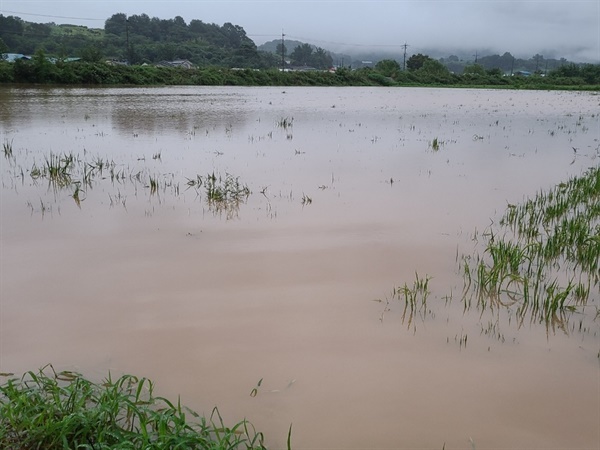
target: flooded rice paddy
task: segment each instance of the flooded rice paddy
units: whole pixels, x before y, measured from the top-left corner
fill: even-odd
[[[465,303],[464,262],[486,256],[484,242],[509,210],[600,164],[600,96],[592,93],[436,89],[332,88],[4,88],[0,89],[1,198],[0,372],[20,373],[52,363],[57,369],[80,371],[90,378],[131,373],[155,380],[158,392],[208,416],[215,405],[229,423],[247,418],[265,435],[270,448],[284,448],[291,423],[293,449],[521,448],[597,448],[600,444],[600,295],[596,269],[573,282],[588,292],[584,301],[541,318],[532,313],[522,318],[515,292],[503,287],[513,302]],[[552,278],[568,284],[575,276],[563,261],[554,265]]]

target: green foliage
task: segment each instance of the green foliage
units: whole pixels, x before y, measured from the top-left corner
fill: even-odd
[[[302,66],[308,66],[319,69],[327,69],[331,67],[333,63],[333,59],[329,53],[318,46],[315,50],[310,44],[302,44],[295,48],[290,55],[293,65]]]
[[[452,81],[450,72],[443,64],[438,61],[431,59],[425,59],[421,68],[416,71],[423,82],[434,84],[448,84]]]
[[[55,72],[55,67],[48,59],[44,50],[42,49],[38,49],[32,59],[32,62],[34,70],[34,82],[45,82],[48,80],[53,81]]]
[[[313,49],[311,45],[306,43],[296,47],[290,55],[290,57],[292,60],[293,64],[302,66],[306,65],[307,66],[310,64],[312,55]]]
[[[368,74],[368,79],[379,85],[386,86],[391,86],[395,84],[393,79],[391,77],[387,77],[380,73],[376,72],[373,72]]]
[[[479,64],[473,64],[465,66],[463,73],[464,75],[485,76],[486,72],[484,68]]]
[[[102,384],[97,384],[76,373],[65,371],[57,373],[52,366],[48,365],[37,372],[29,371],[21,379],[11,378],[0,386],[0,447],[7,449],[42,449],[52,450],[81,448],[90,449],[142,449],[151,450],[183,448],[188,449],[264,449],[262,433],[256,432],[251,424],[244,420],[230,428],[225,425],[219,411],[215,408],[208,419],[181,405],[179,401],[175,403],[154,394],[154,383],[148,379],[125,375],[115,380],[109,376]]]
[[[14,64],[4,61],[0,61],[0,83],[10,83],[14,82]]]
[[[282,72],[277,69],[230,69],[214,66],[192,69],[135,65],[131,66],[81,61],[72,62],[60,61],[53,63],[46,57],[44,51],[39,51],[32,60],[18,60],[13,63],[0,61],[0,82],[111,85],[221,85],[260,86],[361,86],[380,85],[384,86],[449,85],[472,86],[502,86],[516,88],[541,89],[559,88],[598,89],[600,84],[600,66],[591,66],[575,71],[573,78],[558,72],[548,76],[516,77],[501,76],[497,73],[477,75],[453,75],[438,61],[428,59],[420,69],[412,71],[398,71],[395,62],[381,64],[374,69],[366,68],[355,70],[340,67],[334,74],[324,70],[303,72]],[[586,84],[588,79],[597,84]],[[239,59],[240,66],[245,59]],[[384,75],[391,72],[392,76]],[[229,61],[235,63],[235,58]]]
[[[486,70],[486,74],[489,76],[494,77],[502,77],[503,75],[503,73],[501,69],[499,68],[494,68]]]
[[[585,65],[566,64],[550,72],[549,77],[556,80],[559,79],[576,79],[580,80],[581,84],[585,84],[596,85],[600,84],[600,65],[585,64]]]
[[[431,60],[433,60],[428,56],[420,53],[418,54],[413,55],[407,60],[406,64],[406,68],[410,71],[415,71],[421,68],[422,68],[426,61]]]
[[[375,65],[374,70],[385,77],[396,78],[401,70],[400,64],[395,60],[385,59],[380,61]]]
[[[96,63],[101,62],[104,58],[102,50],[97,46],[89,46],[82,49],[81,53],[81,57],[83,61],[92,63]]]

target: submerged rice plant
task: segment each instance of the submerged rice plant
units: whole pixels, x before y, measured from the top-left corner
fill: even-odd
[[[71,172],[74,166],[75,158],[73,154],[63,154],[65,155],[50,153],[48,157],[45,158],[45,163],[42,167],[41,172],[41,177],[46,178],[51,186],[55,188],[64,188],[71,185],[72,179]]]
[[[3,152],[5,157],[8,158],[12,158],[13,156],[13,140],[9,141],[5,140],[2,147]]]
[[[212,172],[203,177],[198,175],[194,178],[187,178],[187,185],[197,190],[203,186],[209,210],[215,214],[220,214],[225,213],[228,219],[235,217],[240,205],[246,202],[251,192],[247,185],[240,182],[239,178],[227,173],[223,176]]]
[[[277,126],[284,129],[285,130],[292,127],[293,125],[293,120],[295,119],[286,117],[285,118],[281,118],[277,123]]]
[[[546,192],[542,192],[518,205],[510,204],[501,219],[499,229],[490,229],[483,235],[485,248],[482,254],[462,258],[460,264],[465,286],[463,299],[466,310],[471,304],[473,296],[477,299],[477,305],[482,311],[502,307],[515,309],[519,325],[528,317],[530,322],[544,323],[548,329],[559,328],[566,332],[570,315],[575,312],[585,314],[586,306],[600,302],[600,167],[596,167]]]
[[[423,278],[415,271],[415,279],[411,285],[405,282],[402,286],[394,287],[390,298],[386,299],[385,304],[385,308],[380,320],[383,321],[384,314],[390,310],[390,305],[391,301],[396,300],[400,302],[403,306],[403,310],[401,318],[402,322],[410,329],[412,325],[416,332],[416,327],[413,320],[418,316],[424,321],[426,314],[432,312],[428,309],[427,302],[430,293],[429,284],[431,277],[427,275]]]

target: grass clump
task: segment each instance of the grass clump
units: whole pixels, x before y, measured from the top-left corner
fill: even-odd
[[[206,176],[205,181],[206,193],[208,201],[212,203],[224,205],[231,204],[238,204],[241,202],[245,201],[250,194],[250,191],[247,185],[240,183],[239,178],[227,173],[225,176],[217,176],[214,172]]]
[[[239,178],[227,173],[224,175],[217,175],[213,172],[205,176],[197,175],[193,179],[188,178],[187,185],[197,190],[203,187],[207,204],[210,211],[215,215],[225,213],[228,219],[235,217],[239,209],[240,205],[246,202],[251,193],[249,187],[245,184],[240,182]]]
[[[421,277],[415,271],[415,279],[412,286],[405,282],[402,286],[398,286],[394,287],[390,297],[385,300],[385,306],[380,318],[382,322],[386,312],[390,311],[391,301],[397,301],[404,305],[401,318],[403,324],[406,324],[408,329],[412,327],[416,333],[415,317],[419,317],[424,321],[427,314],[431,314],[431,310],[428,308],[427,301],[431,292],[429,286],[430,276]],[[380,299],[375,300],[384,303]]]
[[[65,371],[57,373],[49,364],[37,372],[29,371],[21,378],[11,378],[0,386],[0,448],[7,449],[142,449],[146,450],[163,449],[264,449],[262,433],[256,432],[251,424],[244,420],[231,428],[225,426],[216,407],[208,419],[182,406],[179,401],[175,404],[162,397],[153,396],[154,383],[147,379],[126,375],[114,380],[109,376],[103,383],[97,384],[76,373]]]

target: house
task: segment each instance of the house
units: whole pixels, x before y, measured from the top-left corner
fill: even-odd
[[[14,62],[18,60],[31,60],[32,58],[31,56],[27,56],[22,54],[12,53],[5,53],[0,55],[1,57],[0,59],[10,62]],[[60,61],[67,62],[73,62],[80,61],[82,58],[74,57],[69,57],[64,59],[60,59],[53,57],[46,57],[47,60],[53,64],[55,64]]]
[[[115,66],[127,66],[130,64],[126,61],[122,61],[114,59],[109,59],[111,60],[107,60],[104,62],[108,65]]]
[[[164,61],[162,61],[156,64],[156,66],[163,67],[176,67],[181,68],[190,69],[194,68],[194,66],[189,60],[185,59],[184,60]]]
[[[5,53],[1,54],[2,58],[0,59],[10,62],[14,62],[17,60],[30,60],[31,58],[30,56],[22,55],[24,54],[10,53]]]

